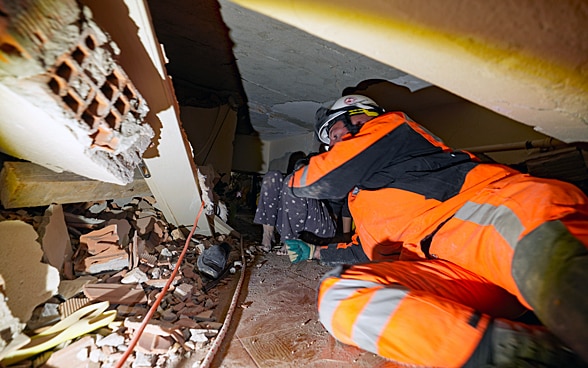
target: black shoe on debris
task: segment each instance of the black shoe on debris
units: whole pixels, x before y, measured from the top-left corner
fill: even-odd
[[[500,368],[513,367],[521,368],[528,367],[540,367],[544,368],[551,367],[588,367],[576,354],[566,347],[553,335],[542,326],[523,324],[500,319],[496,319],[493,323],[492,330],[492,362],[488,367],[502,367]]]
[[[220,277],[226,266],[230,249],[229,243],[224,242],[219,245],[213,245],[202,252],[197,260],[197,267],[200,272],[214,280]]]

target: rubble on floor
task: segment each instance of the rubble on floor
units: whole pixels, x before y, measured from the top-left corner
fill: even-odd
[[[247,265],[252,263],[255,256],[254,248],[243,250],[242,238],[237,234],[206,237],[199,235],[192,236],[174,278],[170,281],[184,248],[189,230],[177,228],[166,222],[151,196],[131,199],[64,205],[52,205],[47,208],[31,208],[14,211],[0,211],[0,224],[8,220],[32,228],[39,234],[38,242],[43,252],[43,265],[59,271],[60,279],[56,294],[35,308],[29,320],[23,321],[20,329],[15,327],[14,319],[1,315],[0,356],[1,364],[22,367],[113,367],[117,365],[135,334],[141,334],[124,367],[174,367],[183,360],[205,355],[223,325],[224,306],[219,305],[219,288],[228,286]],[[204,250],[221,243],[231,246],[225,270],[216,281],[198,271],[197,258]],[[159,297],[160,304],[142,330],[141,322]],[[10,289],[2,287],[6,300],[11,301]],[[21,276],[26,277],[29,270],[21,269]],[[164,286],[169,283],[170,289],[162,295]],[[6,306],[0,303],[0,312]]]

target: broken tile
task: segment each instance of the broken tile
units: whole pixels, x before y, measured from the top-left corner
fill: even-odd
[[[135,234],[132,240],[133,241],[129,243],[128,249],[129,257],[129,267],[132,269],[137,267],[140,261],[139,255],[140,253],[138,249],[139,239],[138,235],[136,234]]]
[[[146,303],[147,300],[145,292],[140,284],[123,285],[121,284],[105,284],[88,284],[84,286],[83,292],[91,301],[107,301],[113,304],[125,304],[129,305]]]
[[[149,368],[154,367],[155,357],[153,354],[158,354],[155,352],[144,352],[138,351],[136,354],[135,359],[132,364],[132,368]],[[166,349],[166,351],[164,353],[168,351]],[[139,343],[138,346],[140,346]]]
[[[174,341],[171,337],[155,335],[147,332],[143,332],[137,343],[137,350],[144,353],[159,354],[165,354],[169,349],[173,345]]]
[[[210,310],[206,310],[200,313],[195,316],[194,317],[196,321],[214,321],[215,319],[213,316],[212,318],[213,310],[209,309]]]
[[[190,340],[190,341],[197,342],[204,342],[208,341],[208,339],[217,335],[218,331],[214,329],[189,329],[190,335],[191,333]]]
[[[134,306],[120,305],[117,308],[117,315],[121,317],[140,317],[144,316],[148,313],[148,309],[147,308],[135,305]]]
[[[87,273],[92,274],[96,274],[107,271],[116,270],[121,270],[124,268],[129,266],[129,259],[128,254],[124,249],[120,249],[116,244],[105,249],[101,252],[95,255],[84,257],[76,263],[74,268],[77,273],[83,274]]]
[[[97,347],[109,346],[113,346],[115,347],[121,345],[125,342],[125,337],[117,333],[112,333],[108,335],[101,338],[97,339],[96,344]]]
[[[44,254],[44,261],[57,269],[62,273],[71,276],[73,270],[64,270],[64,266],[65,260],[70,258],[73,254],[70,238],[65,221],[62,206],[53,204],[46,209],[43,219],[38,229],[39,236]]]
[[[120,282],[123,284],[142,283],[148,280],[150,280],[149,279],[146,273],[142,271],[138,268],[134,268],[125,275]]]
[[[84,247],[90,255],[94,255],[98,254],[108,249],[114,245],[119,245],[119,239],[116,224],[111,224],[101,229],[92,231],[80,237],[80,245]]]
[[[148,253],[144,251],[145,252],[141,253],[140,260],[141,263],[144,263],[150,266],[151,267],[155,267],[155,266],[157,262],[157,257]]]
[[[183,301],[189,297],[191,296],[192,286],[192,285],[184,283],[179,285],[178,285],[173,292],[173,295],[181,301]]]
[[[88,209],[88,211],[94,214],[97,214],[103,211],[107,208],[108,204],[106,200],[101,200],[103,201],[98,201],[93,203]]]
[[[90,353],[95,346],[93,337],[89,336],[84,336],[79,340],[53,353],[42,367],[47,368],[68,368],[72,367],[89,368],[98,368],[90,358]]]
[[[178,320],[173,323],[180,328],[189,328],[187,329],[194,328],[199,328],[200,326],[197,322],[188,317],[184,316],[181,316]]]
[[[144,235],[152,231],[156,218],[156,217],[152,215],[150,216],[143,217],[141,218],[137,218],[134,222],[135,228],[136,228],[139,235]]]
[[[67,300],[67,299],[71,298],[82,291],[84,285],[90,283],[94,283],[98,280],[96,277],[89,275],[84,275],[72,280],[61,280],[58,287],[58,292],[63,298]]]
[[[164,321],[169,322],[173,322],[177,320],[177,315],[172,311],[168,309],[160,313],[160,318]]]
[[[146,285],[157,288],[163,288],[167,283],[169,279],[150,279],[145,282]],[[181,276],[176,276],[170,285],[174,285],[181,280]]]
[[[117,235],[120,240],[119,244],[124,248],[129,244],[130,238],[130,234],[132,227],[128,220],[124,219],[111,219],[106,222],[106,226],[115,225],[116,227]]]
[[[127,269],[123,269],[118,272],[102,279],[101,282],[108,283],[120,283],[120,281],[124,278],[128,271]]]

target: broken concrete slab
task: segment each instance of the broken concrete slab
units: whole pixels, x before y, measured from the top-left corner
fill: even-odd
[[[14,316],[25,322],[29,320],[35,307],[44,302],[57,293],[60,280],[59,272],[55,267],[40,262],[43,256],[41,246],[37,241],[38,235],[32,226],[20,221],[0,221],[0,269],[6,283],[6,295],[8,299],[7,303]]]

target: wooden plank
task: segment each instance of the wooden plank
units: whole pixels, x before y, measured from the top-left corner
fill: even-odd
[[[0,201],[5,209],[43,206],[55,203],[59,204],[85,202],[151,195],[151,191],[141,174],[136,171],[134,181],[126,185],[120,185],[91,179],[68,172],[57,173],[42,166],[27,162],[4,162],[0,175]]]

